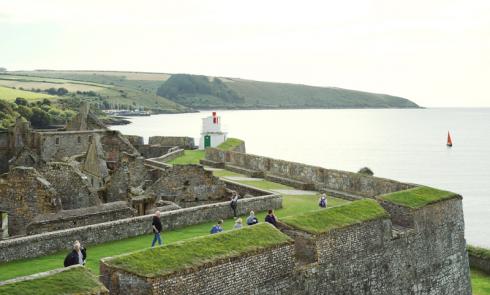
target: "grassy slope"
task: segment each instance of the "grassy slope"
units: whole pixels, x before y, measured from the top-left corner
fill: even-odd
[[[316,87],[296,84],[276,83],[265,82],[237,79],[228,79],[224,81],[228,87],[232,89],[245,98],[245,104],[252,106],[257,105],[279,106],[288,108],[301,107],[356,108],[370,107],[373,108],[383,108],[398,107],[402,108],[411,107],[418,107],[415,103],[403,98],[382,94],[378,94],[352,90],[338,88],[324,87]]]
[[[475,269],[471,269],[471,276],[472,294],[475,295],[486,295],[490,294],[490,275],[484,273],[480,271]]]
[[[60,71],[25,71],[21,72],[9,72],[10,76],[22,80],[34,80],[41,81],[78,83],[88,85],[96,85],[106,87],[100,93],[112,104],[120,104],[133,105],[133,101],[137,107],[143,106],[152,109],[171,113],[187,111],[187,108],[165,98],[156,95],[156,88],[161,85],[162,81],[140,80],[128,80],[125,75],[121,74],[117,75],[113,72],[82,72]],[[135,72],[131,77],[138,77],[142,79],[149,79],[143,74],[137,76]],[[166,74],[155,75],[155,79],[165,78]]]
[[[184,156],[182,156],[168,162],[170,164],[180,165],[191,164],[199,164],[199,161],[204,158],[204,154],[205,154],[204,150],[185,150],[184,152]]]
[[[140,251],[115,257],[107,260],[107,264],[142,276],[153,277],[166,274],[184,269],[197,267],[206,263],[226,258],[238,256],[243,253],[256,251],[291,242],[292,240],[287,236],[268,223],[262,223],[255,226],[247,227],[240,230],[232,230],[213,235],[207,235],[170,244],[153,249],[147,249]]]
[[[38,100],[46,98],[50,99],[54,99],[56,97],[45,93],[38,93],[9,88],[8,87],[0,86],[0,99],[3,99],[9,101],[14,101],[17,97],[21,97],[26,99],[29,100]]]
[[[103,287],[96,276],[86,268],[79,267],[49,276],[34,280],[26,281],[0,286],[0,295],[6,294],[13,295],[39,295],[62,294],[78,294],[88,292],[95,292],[104,288]]]
[[[340,228],[380,218],[388,218],[389,216],[387,212],[374,200],[368,199],[364,199],[344,205],[327,209],[323,209],[287,217],[281,221],[294,228],[303,230],[313,234],[319,234],[327,232],[333,229]]]
[[[385,195],[380,197],[381,200],[389,201],[389,202],[414,209],[420,208],[432,203],[445,199],[454,197],[456,194],[446,191],[436,189],[428,187],[418,187],[406,190]]]
[[[326,87],[316,87],[304,85],[266,82],[229,78],[220,79],[246,101],[242,104],[230,104],[218,98],[202,96],[190,98],[190,102],[196,100],[196,104],[210,108],[218,106],[225,108],[315,108],[385,108],[397,107],[402,108],[419,106],[406,99],[388,95],[336,88]],[[142,101],[151,104],[159,99],[163,100],[158,104],[166,104],[168,108],[177,108],[176,104],[167,99],[156,96],[156,89],[168,78],[170,74],[158,73],[146,73],[97,71],[32,71],[28,72],[17,72],[18,74],[52,78],[60,78],[98,83],[122,87],[126,90],[133,90],[128,95],[132,101]],[[122,96],[116,99],[122,103],[129,103]]]
[[[230,151],[236,148],[245,142],[242,140],[235,138],[228,138],[225,142],[221,143],[217,148],[222,149],[220,150]]]

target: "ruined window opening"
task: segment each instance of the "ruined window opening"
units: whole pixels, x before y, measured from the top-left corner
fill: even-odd
[[[92,138],[92,135],[89,135],[88,140],[89,138],[89,142],[91,142]]]
[[[60,144],[60,139],[58,136],[55,140],[55,144],[58,145]]]
[[[91,184],[93,187],[94,183],[93,178],[91,178]]]
[[[80,143],[81,143],[81,138],[79,135],[77,138],[77,142]]]
[[[190,184],[188,180],[187,179],[184,183],[184,186],[189,186]]]

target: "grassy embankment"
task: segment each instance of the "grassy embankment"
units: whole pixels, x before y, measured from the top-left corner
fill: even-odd
[[[227,138],[226,141],[225,141],[216,147],[222,150],[229,151],[233,150],[238,147],[242,144],[244,144],[243,140],[242,140],[235,138]]]
[[[220,234],[203,236],[185,240],[170,244],[165,247],[161,247],[154,249],[147,249],[123,255],[106,260],[107,264],[116,268],[121,268],[141,276],[148,277],[154,277],[163,275],[188,268],[195,268],[206,263],[227,258],[236,257],[243,253],[264,249],[275,246],[292,242],[292,239],[278,230],[268,223],[263,223],[250,227],[246,227],[240,230],[232,230],[224,232]]]
[[[63,294],[77,294],[86,293],[95,294],[104,288],[102,284],[96,278],[88,269],[81,267],[77,267],[49,276],[33,280],[14,283],[2,286],[0,286],[0,295],[40,295]]]
[[[423,207],[429,204],[437,202],[446,199],[451,198],[457,196],[454,193],[433,188],[423,186],[388,194],[380,197],[379,199],[391,202],[395,204],[415,209]]]

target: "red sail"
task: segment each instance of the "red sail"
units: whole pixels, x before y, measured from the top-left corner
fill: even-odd
[[[448,133],[447,142],[447,146],[452,146],[452,141],[449,131]]]

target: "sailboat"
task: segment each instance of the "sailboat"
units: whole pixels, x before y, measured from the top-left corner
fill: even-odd
[[[449,132],[448,130],[447,145],[448,147],[452,147],[453,143],[452,145],[452,140]]]

